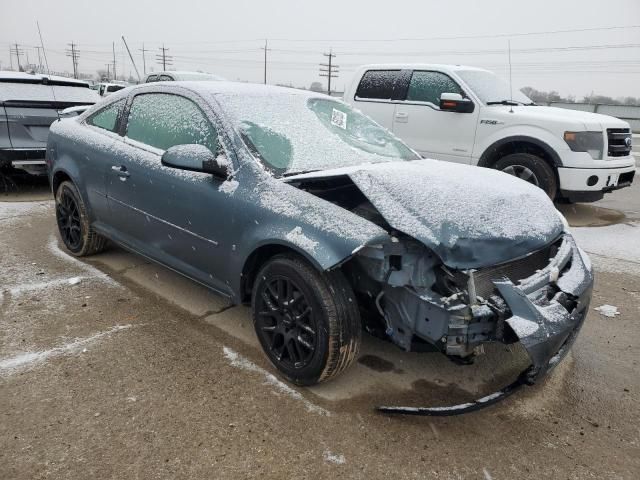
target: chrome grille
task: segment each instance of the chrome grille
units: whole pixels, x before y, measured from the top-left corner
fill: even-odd
[[[608,149],[608,157],[620,157],[627,156],[630,154],[632,147],[631,140],[632,136],[630,130],[626,128],[611,128],[607,129]]]

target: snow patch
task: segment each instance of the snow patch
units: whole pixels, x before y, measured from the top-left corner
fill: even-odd
[[[237,180],[233,179],[228,179],[221,184],[218,189],[221,192],[230,195],[234,193],[238,187],[239,184]]]
[[[617,307],[612,305],[606,304],[595,308],[595,310],[599,312],[602,315],[611,318],[615,318],[615,316],[620,315],[620,312],[619,312]]]
[[[34,364],[43,362],[52,357],[58,356],[73,352],[104,337],[108,336],[112,334],[133,327],[129,324],[127,325],[116,325],[110,329],[85,338],[77,339],[69,343],[47,350],[32,352],[26,352],[22,354],[0,360],[0,375],[9,375],[17,370],[28,366]]]
[[[339,454],[335,454],[327,450],[326,452],[325,450],[323,457],[326,462],[341,465],[345,464],[346,462],[344,455]]]
[[[526,337],[535,333],[539,329],[539,325],[535,322],[518,316],[514,316],[506,320],[506,321],[511,327],[519,338]]]
[[[319,243],[311,239],[304,234],[300,226],[296,226],[296,227],[286,234],[286,238],[294,244],[309,252],[314,253],[317,246]]]
[[[242,356],[230,348],[224,346],[223,353],[225,357],[229,362],[231,366],[244,370],[257,373],[264,376],[266,384],[270,385],[275,388],[278,392],[286,395],[296,400],[301,401],[309,412],[325,416],[330,416],[330,412],[323,408],[314,404],[303,397],[300,393],[278,379],[273,375]]]

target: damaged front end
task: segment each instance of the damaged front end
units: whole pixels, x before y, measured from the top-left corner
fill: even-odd
[[[563,233],[560,238],[543,248],[520,258],[494,266],[479,269],[457,270],[448,268],[427,248],[413,239],[393,237],[391,242],[384,245],[363,247],[347,266],[362,303],[368,303],[379,316],[369,315],[368,330],[387,338],[406,351],[438,350],[460,363],[470,363],[486,342],[522,343],[532,361],[525,380],[530,384],[557,364],[567,350],[583,322],[590,301],[593,278],[588,257],[576,246],[571,234]]]

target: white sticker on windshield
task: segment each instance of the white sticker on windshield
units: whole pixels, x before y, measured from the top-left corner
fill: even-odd
[[[346,130],[347,126],[347,114],[334,108],[332,111],[331,119],[331,123],[334,125]]]

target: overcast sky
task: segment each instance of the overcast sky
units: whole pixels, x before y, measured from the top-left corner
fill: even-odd
[[[142,44],[150,51],[146,53],[147,70],[160,69],[155,58],[163,41],[173,58],[173,69],[210,71],[232,79],[262,82],[264,38],[269,39],[268,82],[309,86],[311,82],[319,80],[317,64],[323,61],[322,53],[333,49],[341,71],[336,86],[340,91],[350,79],[355,66],[366,63],[398,62],[459,63],[489,68],[504,77],[508,76],[507,41],[511,40],[514,87],[531,86],[540,90],[558,90],[561,94],[581,97],[592,92],[613,96],[640,96],[640,0],[459,0],[455,1],[406,0],[328,0],[312,2],[302,0],[232,0],[226,1],[108,0],[103,2],[71,0],[0,0],[0,61],[2,68],[9,65],[9,45],[17,41],[23,51],[20,63],[37,63],[38,38],[36,20],[40,22],[51,71],[72,71],[71,58],[64,56],[67,43],[75,41],[80,51],[79,71],[92,74],[113,60],[111,50],[115,41],[117,70],[130,74],[132,66],[124,51],[120,35],[125,36],[142,74]],[[566,30],[584,30],[579,32],[551,33]],[[637,28],[609,28],[633,25]]]

